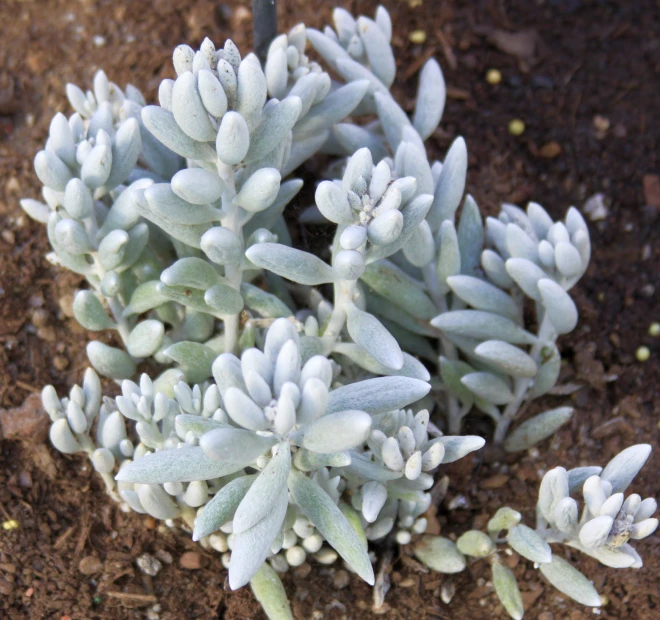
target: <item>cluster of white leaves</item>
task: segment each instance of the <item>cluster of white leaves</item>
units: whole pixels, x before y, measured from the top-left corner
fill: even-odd
[[[474,406],[489,415],[498,427],[496,440],[501,443],[521,404],[550,390],[558,378],[560,356],[555,344],[558,336],[572,331],[577,321],[577,309],[567,292],[586,270],[590,253],[588,228],[576,209],[570,208],[565,223],[553,221],[541,206],[531,202],[526,213],[512,205],[505,205],[498,219],[488,218],[485,228],[476,203],[469,195],[463,202],[468,152],[461,137],[453,142],[444,162],[428,162],[424,142],[440,123],[445,101],[445,85],[439,65],[430,59],[422,69],[415,113],[411,120],[388,92],[396,73],[390,43],[392,27],[386,12],[379,8],[375,21],[365,17],[355,19],[343,9],[333,11],[334,27],[306,33],[319,55],[350,85],[366,79],[370,87],[357,110],[377,114],[377,120],[366,126],[345,123],[334,126],[332,139],[322,147],[325,152],[351,155],[338,179],[319,183],[316,193],[316,208],[304,214],[307,221],[331,222],[338,226],[332,253],[332,271],[315,257],[273,246],[250,248],[249,255],[255,264],[303,284],[342,281],[348,333],[355,344],[367,354],[362,365],[400,371],[403,365],[399,347],[437,361],[437,355],[419,335],[439,339],[441,376],[448,390],[445,412],[453,432],[459,431],[462,417]],[[569,408],[561,408],[532,421],[506,444],[509,451],[521,450],[550,435],[571,416]],[[523,312],[526,298],[534,300],[539,328],[537,335],[526,331]],[[371,318],[352,310],[356,299],[362,302]],[[394,335],[399,345],[387,347],[388,335]],[[344,284],[357,279],[367,288]],[[454,220],[463,203],[459,224]],[[329,174],[339,177],[336,167]]]
[[[350,465],[341,470],[349,479],[349,488],[354,489],[351,500],[354,507],[360,511],[368,526],[366,532],[368,539],[378,539],[387,534],[397,525],[396,540],[401,544],[409,543],[413,534],[420,534],[426,530],[427,520],[423,515],[431,504],[431,494],[426,492],[433,486],[434,481],[432,473],[439,465],[453,462],[473,451],[482,448],[485,442],[482,438],[474,436],[445,436],[430,422],[428,410],[419,411],[416,415],[412,410],[397,410],[374,415],[371,433],[367,442],[373,461],[379,468],[372,467],[361,472],[365,465],[361,462]],[[429,435],[429,429],[434,434],[432,439]]]
[[[599,468],[580,468],[568,472],[560,467],[551,470],[544,476],[539,493],[538,512],[540,523],[555,531],[545,536],[560,539],[599,560],[603,564],[616,568],[642,567],[642,559],[628,541],[642,539],[650,535],[657,529],[659,519],[651,518],[657,508],[657,501],[652,498],[643,499],[635,493],[625,497],[624,492],[647,460],[652,448],[645,443],[628,448],[615,457],[601,472]],[[584,505],[580,517],[578,502],[569,495],[576,489],[581,489]]]
[[[508,426],[522,402],[543,395],[553,388],[559,376],[560,357],[556,344],[557,337],[574,329],[578,316],[576,306],[567,292],[585,271],[590,255],[589,237],[585,222],[577,210],[570,208],[565,223],[554,222],[540,205],[531,202],[526,213],[513,205],[505,205],[498,219],[488,218],[484,235],[476,207],[467,202],[457,231],[449,221],[442,224],[447,241],[436,265],[440,292],[451,295],[450,310],[430,321],[465,359],[459,360],[446,356],[441,361],[441,372],[444,380],[460,403],[459,417],[475,406],[489,415],[503,430],[497,439],[502,440]],[[505,443],[506,450],[523,450],[550,435],[570,417],[571,411],[563,408],[531,420]],[[525,298],[533,300],[539,326],[536,335],[524,329]],[[461,248],[460,237],[473,240]]]
[[[144,374],[138,383],[122,381],[122,394],[101,407],[95,442],[90,438],[91,422],[100,411],[100,381],[90,369],[82,388],[73,388],[70,398],[59,402],[52,387],[44,389],[44,403],[54,420],[51,435],[54,445],[69,454],[87,449],[99,473],[111,473],[118,462],[117,493],[130,508],[166,520],[181,517],[193,530],[194,540],[210,537],[207,544],[227,554],[232,589],[247,584],[267,558],[277,571],[301,564],[308,554],[325,563],[340,555],[351,568],[371,583],[374,577],[365,541],[381,539],[391,531],[398,515],[400,542],[409,542],[411,533],[423,533],[427,521],[418,517],[429,507],[432,477],[421,471],[423,453],[425,472],[482,447],[483,439],[472,437],[427,437],[428,413],[411,414],[398,409],[425,396],[431,387],[420,379],[396,376],[374,378],[343,385],[336,383],[338,367],[326,357],[317,354],[302,362],[299,335],[292,321],[280,317],[267,329],[262,348],[245,348],[240,358],[228,353],[217,356],[212,369],[215,382],[189,387],[176,370],[154,383]],[[405,474],[375,449],[385,430],[403,441],[412,431],[406,423],[415,429],[412,447],[419,448],[420,472]],[[359,514],[341,499],[347,494]],[[85,407],[93,413],[88,420]]]

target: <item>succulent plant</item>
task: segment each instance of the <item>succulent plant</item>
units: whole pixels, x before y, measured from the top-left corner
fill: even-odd
[[[467,531],[455,544],[444,538],[415,539],[426,530],[435,470],[484,446],[481,437],[460,436],[462,418],[474,407],[493,419],[495,441],[511,452],[523,450],[554,433],[574,412],[569,406],[547,411],[508,431],[522,405],[550,391],[559,377],[557,338],[575,328],[578,313],[568,291],[587,269],[590,253],[589,230],[577,209],[570,208],[564,222],[555,222],[540,205],[504,205],[498,217],[483,222],[474,198],[464,194],[468,152],[463,138],[456,137],[443,162],[428,160],[425,144],[439,125],[446,100],[441,66],[432,58],[421,69],[416,107],[410,119],[389,92],[397,73],[391,43],[393,25],[385,8],[379,7],[373,20],[337,8],[324,32],[298,25],[271,41],[263,66],[254,53],[243,57],[231,39],[219,47],[206,38],[198,51],[181,44],[172,54],[176,78],[161,81],[157,105],[148,105],[134,86],[121,90],[99,70],[89,93],[69,84],[67,94],[75,114],[54,116],[47,144],[34,160],[45,203],[26,198],[21,205],[30,216],[47,225],[54,263],[85,276],[90,288],[76,293],[73,314],[88,331],[115,330],[121,349],[93,339],[86,348],[93,370],[62,400],[49,385],[42,396],[52,422],[51,441],[60,452],[86,452],[113,497],[133,510],[170,522],[178,518],[197,541],[222,553],[232,589],[249,583],[271,618],[291,617],[277,574],[312,557],[322,563],[343,562],[371,584],[374,580],[369,543],[389,537],[402,546],[413,542],[416,555],[436,570],[455,573],[466,567],[465,555],[491,558],[495,587],[513,617],[522,614],[510,572],[496,557],[497,532]],[[622,499],[623,480],[635,467],[619,463],[597,472],[585,484],[586,509],[579,523],[568,481],[583,475],[557,468],[542,483],[537,531],[518,524],[521,515],[508,508],[494,517],[513,548],[542,565],[547,578],[561,589],[567,573],[547,545],[558,541],[583,550],[609,565],[639,565],[626,537],[641,537],[654,528],[652,500]],[[289,175],[319,152],[332,159],[300,221],[335,231],[328,254],[296,248],[283,215],[304,184]],[[99,374],[121,384],[121,396],[102,399]],[[308,41],[323,61],[318,64],[307,56]],[[137,365],[147,360],[149,372],[138,377]],[[536,333],[529,331],[529,309],[533,308]]]
[[[57,448],[68,453],[86,450],[98,472],[107,476],[119,463],[116,491],[110,477],[110,490],[134,510],[165,520],[181,517],[193,531],[194,540],[207,539],[210,545],[226,553],[232,589],[246,585],[268,558],[275,571],[302,564],[308,553],[324,563],[337,558],[337,553],[363,578],[373,584],[373,574],[366,541],[381,539],[392,531],[398,517],[397,538],[405,543],[426,529],[426,520],[420,517],[430,505],[433,476],[426,473],[484,446],[480,437],[448,437],[434,429],[435,439],[428,439],[429,416],[427,410],[414,414],[399,409],[420,399],[431,389],[428,383],[419,379],[400,376],[378,377],[341,385],[340,368],[323,355],[314,355],[302,364],[299,335],[293,322],[280,317],[266,331],[262,348],[245,348],[240,359],[232,354],[220,354],[213,363],[214,382],[189,387],[175,370],[170,379],[153,382],[144,374],[138,384],[124,379],[121,395],[100,405],[100,382],[93,370],[89,370],[82,388],[74,387],[68,399],[58,400],[50,386],[44,390],[44,400],[54,421],[50,437]],[[127,422],[139,441],[137,447],[126,435]],[[90,435],[92,423],[98,416],[96,446]],[[342,501],[342,496],[350,497],[352,506]]]
[[[537,521],[535,530],[521,523],[523,515],[509,507],[500,508],[487,524],[487,532],[471,530],[461,535],[455,543],[445,537],[423,536],[414,546],[415,555],[432,569],[446,573],[458,572],[466,566],[467,558],[487,558],[491,565],[494,589],[503,606],[514,620],[522,618],[525,612],[515,575],[500,559],[498,544],[507,544],[510,549],[533,563],[553,586],[579,603],[594,607],[601,606],[601,599],[593,585],[585,576],[560,556],[554,555],[550,544],[564,544],[592,556],[606,566],[614,568],[641,568],[643,559],[627,541],[647,538],[658,528],[658,519],[651,516],[657,511],[657,501],[651,497],[644,500],[635,493],[624,499],[624,492],[639,472],[650,455],[651,445],[641,444],[627,448],[612,459],[604,469],[596,466],[579,467],[568,471],[560,466],[547,472],[541,481],[536,509]],[[583,502],[582,515],[579,517],[579,503],[572,495],[581,495]]]

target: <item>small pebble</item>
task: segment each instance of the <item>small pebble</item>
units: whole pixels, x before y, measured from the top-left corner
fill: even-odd
[[[593,119],[593,124],[597,137],[603,137],[610,127],[610,123],[609,119],[601,115],[595,115]]]
[[[654,295],[655,291],[655,286],[651,284],[646,284],[640,288],[640,293],[645,297],[650,298]]]
[[[205,559],[203,555],[197,552],[186,552],[179,558],[179,563],[182,568],[189,570],[197,570],[202,568],[205,563]]]
[[[650,336],[655,337],[660,337],[660,323],[656,322],[653,322],[649,327],[648,332]]]
[[[337,589],[343,589],[349,584],[350,578],[349,573],[345,570],[338,570],[335,574],[333,580],[333,586]]]
[[[7,183],[5,187],[8,192],[19,193],[21,190],[19,182],[17,178],[13,176],[12,176]]]
[[[37,335],[39,338],[48,342],[54,342],[56,339],[56,333],[54,327],[50,326],[45,326],[37,328]]]
[[[3,230],[1,234],[2,239],[8,244],[10,245],[14,245],[15,243],[15,235],[13,231],[9,230]]]
[[[252,13],[247,7],[243,6],[239,6],[234,13],[234,18],[239,24],[248,21],[252,19]]]
[[[162,562],[169,565],[173,562],[173,558],[171,554],[167,551],[163,549],[161,549],[155,552],[155,556]]]
[[[410,576],[405,578],[399,582],[398,586],[404,588],[408,588],[416,586],[418,584],[418,580],[414,577]]]
[[[144,521],[145,527],[148,529],[153,530],[157,528],[158,524],[158,523],[153,517],[147,516]]]
[[[585,203],[583,209],[584,213],[586,213],[592,221],[598,221],[606,219],[609,211],[605,203],[605,195],[602,193],[596,193],[588,198]]]
[[[495,85],[500,84],[502,80],[502,76],[501,72],[497,69],[489,69],[486,74],[486,80],[488,84]]]
[[[81,559],[78,568],[81,573],[85,575],[91,575],[99,572],[103,569],[103,565],[99,558],[90,555],[85,557]]]
[[[61,371],[67,368],[69,364],[69,360],[66,357],[58,355],[53,358],[53,365],[57,371]]]
[[[651,353],[649,348],[645,346],[641,346],[636,350],[635,355],[636,359],[640,362],[647,362],[650,357]]]
[[[426,31],[419,29],[409,32],[409,39],[412,43],[417,44],[422,44],[426,41],[427,37]]]
[[[33,308],[41,308],[44,304],[44,297],[40,292],[39,294],[33,295],[28,298],[28,305]]]
[[[95,47],[103,47],[106,43],[106,38],[100,35],[95,35],[92,40]]]
[[[522,120],[518,119],[514,119],[509,122],[508,129],[509,133],[514,136],[519,136],[523,134],[525,130],[525,124]]]
[[[455,586],[453,581],[448,581],[443,584],[441,590],[441,600],[446,604],[450,603],[455,594]]]
[[[293,569],[293,574],[295,578],[301,580],[306,578],[311,572],[312,568],[309,563],[306,562],[301,565]]]
[[[67,293],[61,297],[58,301],[59,306],[63,314],[67,317],[74,317],[73,306],[74,295],[71,293]]]
[[[162,563],[156,558],[148,553],[144,553],[139,557],[137,558],[136,563],[139,569],[145,574],[151,576],[156,576],[162,567]]]
[[[47,310],[43,308],[38,308],[33,312],[32,317],[32,322],[35,327],[40,328],[45,327],[49,320],[49,314]]]

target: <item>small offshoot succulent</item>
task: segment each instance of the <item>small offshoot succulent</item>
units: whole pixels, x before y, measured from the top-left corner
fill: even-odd
[[[91,368],[64,400],[49,386],[42,392],[53,445],[64,453],[86,452],[112,497],[127,507],[173,524],[176,519],[203,545],[222,552],[232,589],[249,583],[271,619],[292,615],[277,574],[310,558],[326,564],[339,559],[371,584],[379,540],[389,537],[441,572],[462,571],[466,555],[491,557],[496,591],[514,618],[523,613],[508,571],[496,558],[497,533],[467,532],[456,545],[446,538],[415,538],[426,530],[435,470],[484,446],[483,438],[460,435],[463,417],[475,407],[494,421],[494,441],[510,452],[523,450],[554,433],[574,412],[569,406],[546,411],[509,430],[522,406],[552,389],[560,373],[557,338],[575,329],[578,312],[568,292],[589,266],[590,242],[587,226],[575,207],[556,223],[540,205],[504,205],[498,217],[483,221],[473,197],[464,196],[468,154],[464,140],[457,136],[442,162],[429,160],[425,145],[440,123],[447,95],[441,69],[433,58],[422,66],[415,110],[410,118],[389,93],[396,74],[390,16],[381,6],[373,19],[335,8],[332,27],[319,31],[298,25],[273,40],[263,65],[253,53],[244,57],[230,39],[220,47],[205,38],[198,51],[181,44],[172,54],[176,78],[161,81],[157,105],[148,105],[136,87],[120,88],[99,71],[89,92],[68,84],[67,95],[75,113],[53,117],[46,146],[34,159],[44,201],[22,200],[26,213],[46,225],[52,249],[48,260],[85,277],[90,287],[76,293],[73,314],[88,331],[114,331],[112,345],[95,339],[86,346]],[[654,500],[622,499],[622,492],[639,468],[615,460],[602,472],[590,468],[588,480],[559,468],[547,474],[540,489],[538,530],[525,528],[510,508],[496,516],[512,548],[539,563],[546,577],[561,590],[570,571],[548,551],[548,543],[561,542],[583,550],[608,565],[639,566],[639,558],[626,541],[652,532]],[[330,248],[314,253],[296,247],[283,215],[304,184],[290,175],[319,152],[330,161],[300,222],[335,232]],[[587,507],[580,521],[571,491],[580,477]],[[102,398],[100,375],[118,382],[122,395]],[[578,600],[596,605],[595,598],[568,592]],[[309,60],[308,42],[322,61]]]
[[[554,553],[551,544],[563,544],[586,553],[612,568],[640,568],[643,560],[628,541],[646,538],[658,528],[658,519],[651,516],[657,511],[657,501],[652,498],[643,499],[635,492],[624,498],[624,493],[650,456],[651,448],[647,443],[626,448],[611,460],[604,469],[596,466],[580,467],[568,471],[560,466],[547,472],[541,482],[536,510],[537,519],[535,530],[521,523],[523,515],[509,507],[500,508],[487,524],[487,532],[471,530],[461,535],[455,543],[445,537],[423,536],[414,547],[415,556],[435,570],[446,573],[458,572],[464,568],[469,557],[475,560],[485,558],[490,562],[494,589],[501,603],[514,620],[522,619],[524,612],[522,599],[514,573],[501,561],[498,544],[508,544],[508,553],[515,552],[533,563],[553,586],[579,603],[594,607],[601,606],[601,598],[591,582],[567,561]]]

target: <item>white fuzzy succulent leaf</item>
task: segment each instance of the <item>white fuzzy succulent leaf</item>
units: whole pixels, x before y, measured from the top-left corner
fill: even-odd
[[[522,620],[524,613],[524,608],[522,599],[516,578],[512,571],[497,560],[493,560],[492,565],[492,575],[493,585],[497,596],[500,601],[513,620]]]
[[[92,341],[87,345],[86,350],[89,361],[97,372],[102,375],[116,380],[123,379],[127,379],[133,376],[136,370],[136,365],[132,358],[125,352],[121,350],[107,345],[99,341]]]
[[[266,517],[276,503],[277,498],[287,495],[286,490],[287,480],[291,467],[291,451],[288,443],[280,443],[276,448],[272,457],[253,483],[238,507],[233,518],[233,532],[238,534],[248,531]]]
[[[611,483],[613,492],[624,492],[639,472],[648,459],[651,452],[651,446],[648,444],[639,444],[625,449],[612,459],[606,466],[600,475],[600,478]]]
[[[602,603],[599,595],[593,585],[581,572],[574,568],[571,564],[559,557],[553,555],[550,563],[541,564],[539,568],[541,572],[551,584],[561,592],[580,603],[592,607],[600,607]]]
[[[235,590],[245,585],[253,578],[264,562],[270,551],[272,544],[281,528],[287,511],[288,501],[288,494],[282,492],[274,501],[265,517],[249,529],[236,535],[234,542],[229,570],[229,584],[231,589]]]
[[[293,620],[293,616],[287,594],[277,573],[269,564],[264,563],[250,581],[250,587],[255,597],[262,607],[267,617],[272,620]]]
[[[351,524],[327,493],[314,481],[293,469],[289,475],[289,489],[296,504],[302,512],[314,525],[328,542],[362,579],[373,586],[374,580],[373,569],[367,553],[367,549]]]
[[[372,414],[399,409],[422,398],[430,391],[430,385],[418,379],[404,377],[392,376],[369,379],[340,387],[330,392],[326,412],[331,413],[348,410],[355,406],[359,406],[361,410]]]
[[[306,252],[275,243],[262,243],[251,246],[246,252],[247,258],[255,265],[272,272],[280,276],[299,283],[313,286],[325,283],[332,282],[335,278],[335,274],[332,268],[319,258]]]
[[[540,414],[526,421],[509,434],[505,442],[504,447],[507,452],[519,452],[524,450],[551,436],[564,424],[571,418],[574,411],[572,407],[561,407]]]
[[[444,110],[446,98],[446,87],[441,68],[435,59],[431,58],[424,65],[420,74],[413,124],[415,128],[423,139],[427,139],[435,131],[439,124]]]
[[[162,484],[166,482],[191,482],[195,480],[209,480],[232,474],[240,470],[250,462],[248,461],[241,464],[216,461],[207,457],[201,447],[184,447],[179,449],[169,450],[162,450],[136,460],[122,468],[116,477],[117,481],[150,484]]]
[[[540,564],[550,562],[552,557],[552,552],[550,547],[540,535],[534,530],[523,524],[518,524],[510,529],[507,536],[507,541],[512,548],[521,555],[529,560]]]
[[[353,303],[347,309],[347,328],[350,335],[356,343],[362,347],[380,363],[392,370],[398,370],[402,368],[404,361],[403,354],[398,343],[377,318],[367,312],[360,311]]]
[[[435,327],[451,334],[481,340],[499,340],[514,344],[532,344],[536,341],[536,337],[519,326],[509,319],[497,314],[476,310],[456,310],[440,314],[430,322]]]

